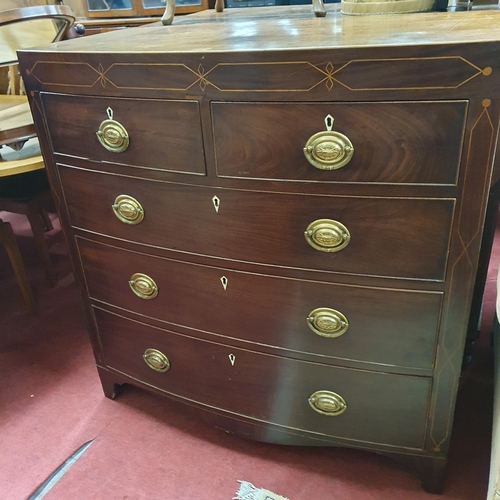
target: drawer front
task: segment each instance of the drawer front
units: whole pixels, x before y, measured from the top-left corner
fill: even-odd
[[[346,359],[386,365],[426,369],[432,369],[442,298],[441,293],[378,289],[274,277],[192,264],[174,260],[150,256],[77,237],[90,297],[99,301],[174,324],[267,346],[334,359]],[[131,289],[130,280],[137,272],[147,276],[153,280],[158,291],[156,297],[140,297]]]
[[[42,101],[54,152],[95,160],[168,171],[204,175],[206,171],[204,157],[199,105],[198,101],[176,101],[89,97],[52,94],[42,94]],[[120,134],[128,134],[128,145],[124,151],[117,152],[108,150],[99,140],[98,133],[106,144],[124,147]]]
[[[274,179],[301,181],[398,183],[419,184],[455,184],[459,165],[468,101],[432,102],[342,103],[256,103],[212,102],[213,127],[218,175],[226,177]],[[350,139],[354,152],[346,165],[337,169],[325,171],[308,162],[303,149],[314,134],[326,131],[325,118],[328,114],[334,119],[332,130]],[[323,155],[328,147],[340,147],[336,140],[323,137],[317,142],[312,142],[314,148],[323,145]]]
[[[154,328],[96,309],[95,312],[107,366],[174,395],[234,413],[296,429],[301,429],[319,434],[355,440],[416,448],[423,448],[431,379],[346,369],[261,354],[220,344],[193,339]],[[318,391],[329,391],[340,395],[348,406],[342,414],[334,416],[321,414],[312,408],[309,398]],[[158,372],[148,366],[143,358],[148,348],[160,351],[169,361],[169,371]],[[149,358],[156,367],[166,366],[157,361],[160,356],[156,354],[156,360]]]
[[[238,191],[132,179],[71,168],[61,167],[60,171],[71,221],[74,226],[119,238],[181,251],[218,257],[238,261],[254,262],[268,265],[343,273],[436,280],[442,280],[444,276],[454,202],[446,199],[420,199],[314,196]],[[317,222],[325,219],[340,222],[350,234],[350,241],[342,250],[333,252],[320,251],[314,246],[322,234]],[[118,196],[125,194],[140,202],[144,216],[140,223],[133,225],[121,222],[113,213],[112,206]],[[326,244],[330,244],[330,231],[326,230]],[[214,196],[217,196],[217,211],[214,205]]]

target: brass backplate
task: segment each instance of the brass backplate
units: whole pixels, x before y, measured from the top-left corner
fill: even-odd
[[[332,130],[334,119],[330,114],[325,119],[325,123],[327,130],[316,133],[310,137],[303,148],[305,157],[311,165],[320,170],[335,170],[344,167],[352,159],[354,152],[354,146],[348,137],[341,133]]]
[[[160,351],[156,349],[149,348],[144,351],[143,358],[147,365],[152,369],[159,372],[165,372],[169,370],[170,366],[169,358],[164,354]]]
[[[128,195],[121,195],[117,196],[113,205],[112,206],[113,212],[120,221],[126,224],[135,225],[140,223],[144,218],[144,209],[138,200]]]
[[[132,291],[139,297],[143,299],[149,300],[155,298],[158,294],[158,288],[154,280],[150,277],[142,273],[136,273],[131,276],[129,281],[129,285]]]
[[[344,399],[336,393],[324,390],[314,392],[309,398],[308,401],[312,409],[318,413],[328,416],[338,416],[345,412],[347,408],[347,405]]]
[[[325,252],[337,252],[343,249],[349,244],[351,236],[349,231],[345,225],[337,221],[329,219],[319,219],[309,224],[304,234],[307,242],[311,246],[317,250]]]
[[[307,319],[307,323],[310,329],[316,334],[323,337],[334,338],[341,336],[348,330],[349,324],[345,315],[335,309],[327,308],[318,308],[311,311]]]
[[[113,110],[109,108],[107,110],[108,118],[109,119],[102,121],[96,134],[99,141],[108,151],[116,153],[124,152],[128,148],[130,141],[129,134],[123,125],[117,121],[113,119]]]

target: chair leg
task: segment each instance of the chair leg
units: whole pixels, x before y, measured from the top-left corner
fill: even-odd
[[[0,220],[0,240],[4,242],[7,253],[15,274],[17,282],[22,294],[27,310],[33,313],[36,309],[36,304],[28,280],[17,242],[10,223],[5,222]]]
[[[36,196],[36,200],[38,204],[40,212],[40,215],[42,219],[44,224],[44,228],[45,232],[51,231],[53,229],[53,225],[48,212],[51,208],[54,212],[55,208],[50,190],[43,193]],[[46,207],[50,207],[49,209]]]
[[[27,216],[33,233],[35,244],[36,246],[43,265],[47,281],[49,286],[53,287],[57,285],[57,280],[53,269],[44,234],[44,225],[40,213],[40,208],[36,200],[31,200],[28,204]]]
[[[42,219],[44,227],[44,231],[47,232],[53,230],[53,225],[49,215],[46,209],[42,207],[40,207],[40,215]]]

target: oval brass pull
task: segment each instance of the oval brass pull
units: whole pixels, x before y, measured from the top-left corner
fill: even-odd
[[[336,252],[341,250],[349,244],[351,236],[349,230],[341,223],[337,221],[329,219],[318,219],[308,225],[304,234],[308,244],[317,250],[325,252]]]
[[[316,334],[320,336],[331,338],[339,337],[347,331],[349,324],[345,315],[336,310],[328,308],[317,308],[310,312],[307,321],[309,328]]]
[[[112,207],[113,211],[116,216],[121,222],[132,225],[140,223],[144,218],[144,211],[142,205],[133,197],[126,195],[118,195]]]
[[[96,134],[99,141],[107,150],[116,153],[124,152],[128,147],[130,142],[128,133],[123,125],[113,119],[113,110],[108,107],[107,109],[108,119],[103,121],[100,125]]]
[[[149,348],[144,351],[143,358],[147,365],[152,369],[159,372],[164,372],[168,371],[170,367],[170,363],[167,357],[160,350]]]
[[[330,416],[338,416],[345,412],[347,405],[344,399],[339,395],[333,392],[321,390],[314,393],[309,397],[308,401],[313,410],[323,415]]]
[[[158,288],[154,280],[148,276],[144,274],[140,273],[136,273],[131,276],[129,281],[129,285],[133,292],[139,297],[147,300],[155,298],[158,294]]]
[[[331,115],[327,115],[325,122],[327,130],[312,135],[306,143],[304,150],[305,157],[311,165],[321,170],[336,170],[346,165],[351,159],[354,153],[354,148],[349,138],[342,134],[332,130],[334,120]]]

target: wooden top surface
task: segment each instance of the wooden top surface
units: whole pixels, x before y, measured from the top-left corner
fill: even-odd
[[[80,22],[84,24],[85,28],[102,27],[127,26],[133,27],[158,22],[160,21],[160,15],[155,17],[132,17],[110,18],[88,18],[84,17],[76,19],[76,22]]]
[[[37,138],[33,138],[28,141],[21,150],[15,151],[7,147],[2,148],[0,156],[0,177],[4,177],[41,169],[45,167],[43,159],[41,155],[40,147]]]
[[[0,145],[6,144],[31,137],[35,137],[36,133],[34,126],[33,119],[28,101],[26,96],[12,95],[0,95]]]
[[[376,46],[424,45],[493,41],[500,41],[500,10],[483,10],[460,12],[444,12],[359,16],[348,16],[340,14],[338,4],[327,4],[328,15],[324,18],[314,18],[311,5],[299,6],[226,9],[221,13],[209,10],[188,16],[175,18],[172,26],[164,26],[158,23],[147,26],[55,43],[47,51],[63,52],[138,53],[156,52],[177,53],[200,53],[268,51]]]
[[[20,105],[27,103],[27,97],[24,95],[10,95],[0,94],[0,113],[10,110],[12,107]]]
[[[12,95],[2,95],[0,97],[0,131],[22,127],[33,124],[33,120],[28,101],[26,96]]]

